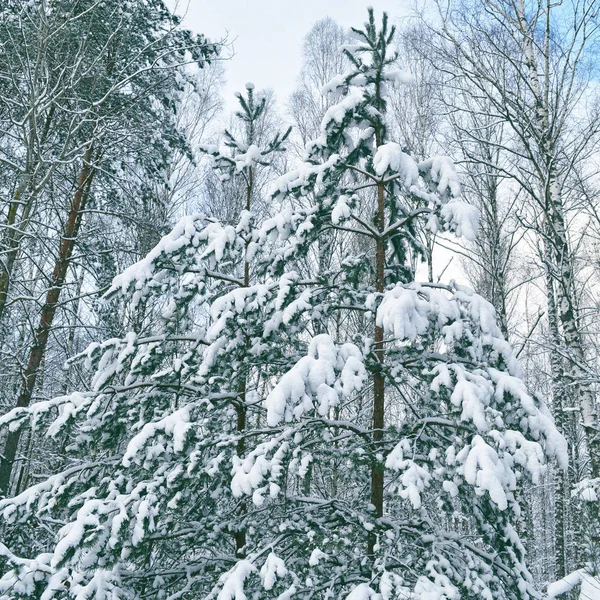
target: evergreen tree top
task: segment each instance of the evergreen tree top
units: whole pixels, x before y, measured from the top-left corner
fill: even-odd
[[[262,144],[257,138],[257,124],[264,115],[266,108],[266,97],[260,93],[258,98],[255,97],[254,84],[246,83],[246,96],[239,92],[235,94],[241,108],[234,113],[237,120],[241,123],[243,130],[243,136],[236,135],[227,127],[223,133],[223,150],[214,145],[204,145],[200,149],[210,156],[214,168],[219,172],[222,179],[227,179],[236,174],[247,172],[255,164],[268,167],[272,162],[275,154],[285,151],[284,143],[291,133],[291,126],[284,133],[277,133],[270,139]]]

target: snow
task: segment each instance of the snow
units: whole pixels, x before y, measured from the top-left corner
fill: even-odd
[[[230,320],[236,315],[241,315],[248,311],[256,310],[266,302],[270,292],[269,287],[263,284],[258,284],[241,288],[237,288],[221,295],[212,303],[210,308],[211,324],[206,333],[206,339],[209,343],[220,342],[220,337],[225,333]],[[208,347],[205,353],[205,358],[214,351],[214,347]]]
[[[283,578],[288,572],[283,560],[275,555],[276,554],[270,552],[260,571],[260,575],[263,587],[268,591],[273,588],[278,578]]]
[[[379,596],[376,591],[371,588],[368,584],[364,583],[354,588],[346,597],[345,600],[376,600]]]
[[[402,182],[407,188],[418,183],[419,177],[419,169],[416,162],[409,155],[402,151],[400,145],[394,142],[389,142],[378,147],[373,158],[373,166],[377,175],[383,176],[386,172],[391,175],[399,175]]]
[[[556,428],[552,417],[537,406],[533,398],[528,392],[524,382],[520,379],[504,372],[489,367],[488,371],[495,385],[495,395],[499,401],[503,399],[505,394],[509,394],[518,401],[527,416],[526,420],[527,428],[532,435],[537,438],[543,436],[545,443],[545,451],[548,456],[555,459],[561,469],[566,469],[569,463],[568,446],[565,439]]]
[[[114,278],[111,285],[104,297],[109,297],[117,293],[125,294],[132,289],[131,304],[134,308],[141,299],[148,295],[151,286],[162,287],[169,271],[159,265],[167,260],[178,265],[186,259],[186,249],[191,248],[204,248],[197,255],[196,261],[206,261],[207,267],[214,268],[229,252],[244,247],[245,241],[239,238],[234,227],[229,225],[224,226],[216,222],[207,222],[202,214],[182,217],[169,234],[165,235],[153,249],[141,260],[135,263]]]
[[[305,454],[302,458],[299,465],[298,470],[298,476],[303,479],[307,475],[309,467],[311,463],[313,458],[311,454]]]
[[[401,482],[402,488],[399,492],[400,496],[409,500],[415,510],[421,507],[421,495],[425,490],[429,483],[431,476],[426,468],[419,465],[413,461],[408,460],[396,465],[400,467],[403,471],[401,478]]]
[[[497,505],[500,510],[506,510],[508,504],[507,489],[514,489],[516,482],[514,474],[499,457],[496,451],[485,442],[481,436],[476,435],[473,439],[470,449],[466,447],[467,456],[462,470],[466,481],[480,490],[486,490],[489,494],[492,501]]]
[[[55,501],[55,497],[62,492],[68,487],[69,483],[77,481],[83,472],[88,469],[92,469],[101,465],[101,462],[89,462],[69,468],[60,473],[51,476],[37,484],[30,486],[18,495],[14,497],[0,500],[0,510],[3,518],[6,523],[14,522],[18,517],[20,513],[46,510],[52,507]]]
[[[183,216],[171,232],[161,239],[157,245],[142,260],[135,263],[114,278],[107,295],[119,290],[125,294],[131,285],[135,285],[138,290],[155,275],[154,263],[160,256],[173,254],[183,247],[191,245],[198,245],[198,235],[197,222],[203,219],[202,215]]]
[[[327,559],[328,557],[329,556],[318,548],[315,548],[311,553],[309,560],[309,565],[312,566],[317,566],[321,560],[322,559]]]
[[[581,586],[579,596],[580,600],[600,600],[600,577],[591,575],[587,569],[580,569],[569,574],[562,579],[549,585],[547,589],[547,594],[550,599],[555,598],[560,595],[571,591],[578,586]]]
[[[434,183],[438,193],[445,199],[449,199],[451,197],[456,198],[460,196],[461,190],[460,181],[452,160],[446,156],[435,156],[418,163],[418,170],[429,180]]]
[[[413,449],[409,440],[405,438],[398,443],[390,453],[386,460],[386,468],[396,471],[401,471],[402,473],[398,487],[398,492],[401,497],[409,500],[414,509],[419,509],[422,503],[421,496],[430,483],[432,477],[426,465],[422,466],[417,463],[411,458],[414,453]]]
[[[291,370],[284,374],[268,396],[265,403],[267,410],[267,422],[269,426],[276,426],[283,420],[288,422],[294,419],[300,419],[302,415],[315,407],[314,399],[318,401],[316,407],[319,415],[326,416],[331,408],[337,405],[340,393],[346,396],[361,389],[367,377],[361,351],[354,344],[344,344],[338,347],[327,333],[311,338],[307,356],[301,358]]]
[[[460,600],[460,593],[450,581],[448,577],[436,571],[430,562],[429,566],[431,573],[430,577],[424,576],[419,577],[414,588],[414,595],[421,600]]]
[[[547,471],[544,452],[540,444],[527,439],[520,431],[507,430],[502,437],[492,434],[497,439],[499,447],[502,447],[509,451],[514,458],[515,463],[525,467],[531,477],[532,483],[537,485],[542,482],[542,477]]]
[[[337,200],[334,207],[332,211],[331,218],[333,224],[338,225],[342,221],[348,219],[351,215],[351,210],[348,204],[349,196],[341,195]]]
[[[398,344],[417,343],[433,328],[437,328],[444,336],[449,361],[432,366],[430,390],[441,395],[444,387],[448,391],[450,403],[460,410],[460,420],[474,425],[477,431],[470,443],[456,455],[457,471],[479,494],[488,493],[492,501],[502,510],[507,509],[517,482],[516,468],[521,467],[528,472],[533,482],[539,482],[547,470],[546,456],[540,442],[544,441],[547,455],[556,458],[561,468],[567,465],[567,449],[565,440],[557,430],[548,412],[532,398],[520,377],[520,368],[496,323],[493,306],[476,294],[460,286],[430,286],[416,284],[398,285],[384,293],[377,311],[377,324],[383,327],[386,335],[394,338]],[[416,463],[411,458],[414,451],[404,439],[388,455],[386,467],[400,472],[398,493],[409,500],[414,508],[420,508],[422,494],[429,484],[432,476],[426,465]],[[503,420],[492,405],[497,403],[501,406],[509,396],[525,415],[522,422],[532,440],[516,429],[497,430]],[[488,355],[501,357],[509,370],[504,371],[491,367],[474,370],[451,360],[453,348],[465,344],[475,361],[487,360]],[[443,488],[450,494],[457,494],[457,481],[446,481]]]
[[[394,83],[404,85],[409,85],[415,83],[415,77],[409,71],[398,69],[393,70],[386,70],[384,74],[385,79]]]
[[[245,582],[252,574],[257,572],[256,566],[247,560],[241,560],[228,571],[222,575],[219,580],[222,585],[221,590],[217,596],[217,600],[246,600],[247,598],[244,592],[244,586]]]
[[[364,92],[359,88],[352,87],[349,91],[347,95],[339,102],[328,108],[323,117],[321,124],[321,131],[326,132],[331,123],[342,124],[347,117],[348,113],[352,113],[364,100]]]
[[[465,238],[470,241],[474,241],[477,237],[477,233],[479,225],[479,212],[476,207],[465,202],[461,202],[454,200],[450,201],[441,207],[440,214],[444,223],[444,229],[453,232],[456,236]]]
[[[294,595],[295,597],[297,590],[296,585],[292,584],[290,587],[277,597],[277,600],[291,600]]]
[[[307,188],[313,181],[318,185],[320,185],[328,172],[337,166],[340,159],[339,155],[334,153],[325,161],[318,165],[304,162],[298,167],[290,171],[276,179],[271,190],[270,195],[274,197],[285,194],[293,190]],[[263,231],[270,231],[276,228],[280,233],[283,223],[287,223],[292,215],[292,210],[289,208],[284,208],[277,216],[265,221],[262,228]],[[289,225],[286,226],[289,231]]]
[[[594,502],[598,501],[600,490],[600,478],[584,478],[575,485],[571,495],[577,496],[585,502]]]
[[[486,346],[492,345],[505,353],[511,349],[502,345],[503,340],[495,319],[495,312],[493,306],[478,295],[471,291],[454,284],[450,287],[440,286],[436,287],[415,283],[406,285],[399,285],[385,292],[377,312],[377,324],[383,327],[386,332],[399,340],[414,340],[425,333],[430,323],[440,329],[448,346],[459,341],[465,334],[467,325],[477,328],[476,334]]]
[[[290,444],[287,440],[287,431],[280,436],[275,436],[257,446],[243,459],[235,456],[233,460],[233,476],[231,482],[231,489],[235,498],[244,495],[251,495],[255,506],[261,506],[264,501],[264,494],[268,492],[273,496],[278,494],[279,488],[277,481],[282,475],[282,461],[290,450]],[[270,485],[263,485],[265,478],[270,474]]]
[[[189,412],[192,404],[189,404],[174,412],[155,422],[146,423],[140,432],[132,438],[128,444],[126,451],[122,459],[123,466],[128,467],[150,440],[156,436],[158,432],[163,432],[173,437],[173,452],[182,452],[189,428],[192,426],[189,421]]]
[[[355,40],[359,42],[361,48],[365,48],[369,42],[364,32],[361,31],[354,28],[348,28],[345,33],[348,38]]]
[[[326,96],[333,94],[339,94],[340,90],[346,87],[346,82],[348,75],[341,74],[332,78],[327,84],[322,87],[321,91],[321,95]]]
[[[59,396],[49,400],[41,400],[27,407],[15,407],[0,417],[0,427],[8,426],[10,431],[14,431],[23,425],[26,420],[30,421],[32,428],[35,428],[42,417],[52,413],[51,409],[56,408],[59,414],[47,431],[46,434],[50,437],[57,435],[67,421],[89,406],[89,404],[94,397],[93,393],[84,393],[74,392],[64,396]]]
[[[452,481],[447,480],[443,482],[443,488],[451,497],[455,497],[458,495],[459,491],[458,486]]]
[[[263,159],[263,154],[259,147],[253,144],[249,146],[246,152],[236,154],[234,160],[236,167],[237,172],[241,172],[250,167],[255,163]]]
[[[407,587],[405,586],[402,578],[394,572],[384,571],[381,577],[379,587],[382,600],[419,600],[417,596]]]
[[[384,328],[385,333],[393,336],[398,340],[412,340],[425,333],[429,324],[428,316],[430,309],[430,304],[420,297],[417,289],[408,289],[402,286],[398,286],[385,293],[383,298],[377,310],[376,321],[377,325]]]
[[[493,394],[493,387],[490,381],[479,375],[471,373],[462,368],[458,365],[451,365],[451,369],[456,378],[456,382],[450,398],[451,402],[456,406],[462,408],[461,421],[469,421],[473,422],[479,432],[484,433],[488,431],[490,427],[486,416],[485,407],[489,404],[489,400]],[[443,365],[439,366],[443,369]]]
[[[97,513],[102,511],[103,508],[101,500],[89,500],[78,510],[76,519],[63,527],[60,533],[60,539],[54,548],[54,552],[50,563],[53,568],[57,567],[73,549],[78,549],[81,554],[79,547],[87,530],[86,529],[100,526],[100,521]]]

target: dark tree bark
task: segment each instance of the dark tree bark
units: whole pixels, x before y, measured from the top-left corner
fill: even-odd
[[[243,456],[245,449],[244,439],[242,435],[246,428],[247,416],[246,396],[247,392],[247,377],[243,376],[238,383],[238,402],[236,406],[236,412],[237,420],[236,427],[237,431],[240,436],[236,448],[236,452],[239,457]],[[236,555],[242,557],[246,554],[244,551],[246,544],[246,530],[242,525],[234,534],[236,549]],[[250,212],[252,197],[254,177],[252,166],[248,170],[246,201],[246,210]],[[247,257],[250,239],[247,239],[245,245],[244,272],[244,287],[250,286],[250,265]],[[247,511],[246,501],[241,503],[240,510],[242,519]]]
[[[82,220],[82,213],[86,204],[95,172],[92,162],[93,148],[90,144],[85,154],[76,189],[62,233],[59,250],[51,278],[51,284],[40,312],[39,322],[35,332],[34,339],[22,378],[22,383],[15,407],[28,407],[31,401],[42,362],[44,358],[50,333],[56,313],[63,285],[64,285]],[[9,490],[12,473],[21,435],[21,430],[8,432],[5,442],[3,454],[0,458],[0,494],[6,495]]]
[[[375,323],[374,330],[374,353],[377,364],[373,379],[374,384],[373,391],[373,412],[372,416],[373,430],[373,442],[377,455],[377,449],[383,438],[383,430],[385,422],[385,379],[383,371],[384,359],[384,329]],[[385,285],[385,246],[386,242],[383,233],[385,226],[384,186],[382,182],[377,184],[376,224],[380,234],[376,240],[376,289],[379,294],[383,293]],[[371,470],[371,496],[370,500],[375,509],[375,515],[379,518],[383,516],[384,491],[384,464],[375,457]],[[374,535],[370,533],[368,541],[368,555],[373,553],[376,540]],[[377,135],[377,146],[381,145],[381,136]]]

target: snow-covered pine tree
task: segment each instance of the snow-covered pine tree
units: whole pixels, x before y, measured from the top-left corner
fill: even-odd
[[[250,264],[251,260],[250,247],[252,240],[252,231],[255,224],[255,216],[252,211],[255,192],[255,184],[256,170],[271,165],[276,154],[285,150],[283,145],[291,131],[291,127],[283,134],[278,133],[266,143],[264,148],[260,148],[258,130],[261,119],[265,117],[266,103],[266,96],[255,99],[254,84],[246,83],[246,98],[240,93],[235,94],[241,107],[235,114],[242,133],[237,136],[228,129],[224,130],[224,149],[214,146],[206,146],[201,149],[211,157],[213,167],[220,175],[221,180],[229,180],[235,177],[242,180],[244,201],[244,207],[239,216],[240,222],[237,232],[243,237],[243,253],[239,287],[246,288],[250,287],[251,277]],[[237,399],[235,403],[237,440],[236,453],[240,458],[244,455],[245,443],[245,433],[248,416],[247,400],[249,379],[251,375],[252,360],[248,359],[249,344],[242,343],[237,350],[236,363],[233,374],[237,379]],[[246,537],[244,518],[247,507],[243,501],[240,506],[240,522],[237,527],[232,526],[236,547],[236,553],[239,557],[245,553]]]
[[[275,135],[259,148],[255,133],[265,111],[264,97],[256,100],[252,84],[247,85],[247,96],[238,95],[240,109],[236,114],[240,136],[225,130],[223,146],[204,147],[221,178],[239,178],[245,187],[245,205],[236,228],[198,214],[184,218],[146,257],[116,278],[107,296],[128,296],[128,313],[136,313],[143,303],[144,311],[138,330],[90,347],[77,360],[96,370],[90,390],[35,404],[30,410],[16,409],[1,419],[13,430],[29,422],[35,427],[49,420],[48,435],[69,445],[69,462],[64,470],[2,503],[3,531],[0,560],[5,575],[0,582],[0,598],[64,597],[89,598],[115,598],[164,597],[190,590],[209,592],[219,574],[244,551],[247,522],[245,500],[232,494],[230,469],[244,449],[245,420],[258,424],[260,417],[252,414],[257,392],[245,390],[250,380],[258,388],[263,375],[254,368],[253,349],[247,342],[256,328],[262,332],[263,312],[247,310],[244,319],[233,318],[228,303],[250,285],[254,218],[252,214],[253,181],[258,171],[270,165],[290,132]],[[32,529],[43,531],[36,548],[28,547]],[[265,362],[266,347],[255,361]],[[58,532],[56,523],[69,523]]]
[[[416,233],[418,227],[449,230],[471,238],[475,232],[473,208],[458,201],[459,185],[451,160],[441,156],[417,163],[387,136],[385,93],[390,81],[408,83],[411,76],[395,68],[396,57],[390,50],[394,35],[385,18],[377,31],[372,11],[364,30],[352,30],[356,43],[343,49],[353,68],[325,87],[340,100],[325,114],[319,138],[308,145],[305,163],[277,181],[278,197],[315,198],[310,209],[282,215],[277,225],[282,246],[272,256],[271,275],[291,281],[284,312],[291,348],[315,321],[338,312],[346,322],[354,311],[372,313],[372,330],[349,338],[343,328],[305,339],[306,354],[277,381],[265,401],[271,434],[269,445],[259,444],[234,473],[234,486],[244,482],[261,500],[268,483],[281,487],[281,470],[286,474],[285,498],[268,501],[274,506],[283,502],[287,513],[273,520],[272,532],[223,578],[220,598],[234,598],[233,589],[254,590],[253,570],[273,568],[260,555],[268,547],[284,594],[359,599],[386,598],[524,598],[537,596],[524,562],[523,549],[511,522],[520,515],[514,492],[523,476],[537,480],[545,469],[543,445],[565,465],[565,443],[542,404],[528,393],[519,377],[519,366],[497,326],[492,305],[463,287],[415,283],[410,259],[421,252]],[[332,229],[371,240],[371,253],[349,256],[328,273],[320,272],[317,280],[300,281],[293,270]],[[372,190],[365,220],[364,190]],[[309,463],[315,466],[306,483]]]
[[[522,477],[540,477],[548,454],[565,461],[565,446],[543,405],[528,393],[519,376],[519,365],[497,327],[491,304],[459,285],[417,284],[410,264],[419,251],[417,227],[441,228],[469,236],[474,234],[473,210],[457,200],[459,185],[450,159],[438,157],[417,163],[387,136],[385,87],[392,80],[408,83],[411,76],[395,68],[396,57],[390,50],[394,34],[385,17],[378,31],[371,10],[365,28],[351,31],[356,43],[343,49],[353,68],[326,87],[339,100],[324,116],[320,137],[308,146],[305,162],[276,182],[276,197],[285,208],[259,225],[244,214],[237,229],[199,217],[187,217],[142,261],[114,280],[113,289],[131,297],[133,305],[144,299],[162,313],[156,335],[141,338],[134,333],[89,349],[89,361],[97,368],[92,390],[12,411],[1,422],[12,427],[50,419],[49,435],[60,435],[62,425],[72,423],[71,461],[67,469],[0,503],[7,533],[0,548],[3,564],[0,598],[149,598],[340,598],[348,600],[495,598],[536,598],[512,522],[520,512],[514,494]],[[317,268],[318,244],[333,231],[366,238],[372,249],[363,255],[348,255],[327,271]],[[39,554],[19,546],[19,529],[36,526],[48,534]],[[234,172],[261,160],[262,155],[237,146],[231,158]],[[343,326],[356,311],[368,317],[373,326],[361,332]],[[238,268],[247,262],[253,267],[247,283]],[[244,548],[235,544],[233,532],[244,530]],[[315,277],[298,276],[313,260]],[[244,428],[237,426],[240,406],[245,412]],[[336,331],[311,333],[334,322]]]

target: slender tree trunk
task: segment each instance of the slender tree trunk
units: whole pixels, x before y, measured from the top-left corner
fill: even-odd
[[[40,161],[33,158],[36,137],[33,133],[37,131],[35,120],[32,116],[30,132],[28,136],[27,160],[25,170],[21,177],[20,183],[15,191],[7,216],[6,231],[3,247],[5,255],[0,274],[0,321],[4,315],[11,285],[14,266],[19,253],[20,244],[26,230],[39,188],[36,188],[34,181]],[[43,144],[48,136],[55,112],[54,104],[50,109],[45,119],[38,143]],[[51,167],[42,179],[46,181],[53,169]],[[20,205],[24,206],[17,224],[18,212]],[[23,205],[23,196],[27,192],[27,200]]]
[[[435,244],[434,235],[428,232],[427,231],[426,237],[426,241],[425,245],[426,251],[427,271],[428,275],[428,280],[431,284],[434,282],[433,267],[433,255]]]
[[[571,368],[564,373],[571,387],[576,389],[589,451],[590,463],[593,478],[600,476],[600,434],[593,390],[586,380],[585,365],[586,361],[575,302],[575,284],[574,269],[566,232],[561,186],[556,169],[556,146],[550,122],[550,84],[552,76],[550,63],[551,1],[547,0],[545,14],[544,65],[538,69],[532,31],[527,22],[524,0],[519,0],[517,13],[519,26],[523,41],[523,55],[535,101],[535,113],[533,121],[533,130],[539,141],[540,161],[538,165],[541,186],[544,190],[548,231],[556,274],[558,315],[565,345],[571,356]]]
[[[375,323],[374,332],[374,353],[377,363],[374,377],[372,422],[373,426],[373,443],[376,455],[371,470],[371,502],[375,510],[375,515],[379,518],[383,516],[384,493],[384,464],[377,456],[377,451],[383,438],[385,407],[385,380],[383,371],[384,357],[384,329]],[[376,290],[379,294],[383,293],[385,285],[385,240],[382,234],[385,224],[384,199],[385,190],[383,183],[378,183],[377,188],[377,207],[376,218],[378,230],[380,234],[376,243]],[[376,541],[376,536],[370,533],[368,541],[368,554],[373,554]]]
[[[536,103],[533,130],[539,141],[539,151],[541,158],[537,165],[541,186],[544,191],[545,211],[548,241],[551,245],[553,273],[556,285],[556,308],[565,347],[568,353],[569,368],[563,370],[562,385],[578,405],[580,411],[583,431],[589,457],[589,465],[592,477],[600,477],[600,428],[594,391],[589,382],[585,353],[576,304],[575,283],[575,270],[568,240],[563,203],[561,183],[558,176],[556,161],[556,142],[550,120],[550,89],[552,77],[550,58],[551,18],[551,0],[546,0],[545,15],[544,63],[540,71],[536,61],[532,29],[528,27],[525,14],[524,0],[519,0],[518,13],[520,28],[523,38],[524,58]],[[585,536],[584,544],[578,544],[579,548],[585,546],[586,560],[597,569],[599,560],[598,503],[587,502],[585,521],[590,524],[595,531]],[[565,547],[564,556],[567,563],[569,540],[562,540]],[[572,442],[576,441],[578,424],[574,424]],[[572,508],[573,500],[563,503],[567,509]],[[582,518],[576,521],[581,527]],[[579,452],[574,459],[579,460]],[[577,467],[576,472],[580,473],[581,469]]]
[[[22,203],[22,196],[26,192],[29,182],[29,176],[24,174],[18,187],[16,190],[7,215],[5,240],[3,244],[4,258],[0,275],[0,320],[2,319],[6,307],[12,275],[18,252],[20,242],[23,236],[25,226],[30,214],[33,197],[30,197],[24,207],[21,218],[17,225],[18,208]]]
[[[562,345],[561,341],[556,304],[554,279],[551,271],[553,263],[550,247],[546,243],[545,257],[547,305],[549,330],[553,347],[550,352],[551,380],[553,407],[553,413],[557,427],[561,433],[565,434],[565,427],[563,405],[563,362],[557,348]],[[568,503],[567,492],[569,488],[568,471],[562,471],[558,469],[555,475],[554,517],[555,533],[555,563],[556,571],[555,575],[558,580],[567,574],[567,552],[566,527],[569,522],[568,513]]]
[[[595,395],[588,381],[589,377],[586,372],[586,357],[580,330],[575,299],[574,269],[568,243],[562,208],[556,187],[551,180],[550,185],[550,195],[552,202],[551,222],[552,238],[555,255],[555,265],[558,275],[557,288],[558,314],[566,347],[570,354],[570,369],[565,370],[564,377],[567,385],[577,391],[582,419],[582,425],[586,438],[592,477],[600,477],[600,439]]]
[[[569,368],[564,369],[562,379],[568,393],[563,395],[574,399],[574,406],[578,402],[581,418],[581,424],[571,423],[572,436],[568,436],[575,445],[573,449],[574,470],[577,481],[587,475],[587,468],[582,468],[581,453],[577,444],[578,431],[582,431],[589,460],[589,469],[593,478],[600,477],[600,433],[595,394],[589,382],[586,364],[586,357],[580,328],[575,299],[574,267],[569,247],[559,188],[553,177],[549,177],[548,190],[551,212],[550,224],[557,276],[557,309],[565,346],[568,352]],[[581,537],[584,543],[569,544],[567,539],[565,555],[568,568],[569,557],[578,565],[585,561],[596,571],[600,570],[600,518],[598,502],[585,502],[581,506],[581,500],[577,498],[569,498],[565,503],[567,510],[571,510],[573,518],[567,521],[575,530],[570,534],[577,539],[577,530],[583,533]],[[568,486],[570,482],[566,474],[567,481],[563,485]],[[578,508],[579,516],[574,513]]]
[[[36,329],[34,340],[23,375],[23,380],[15,407],[27,407],[31,401],[39,372],[45,353],[50,333],[63,286],[65,281],[82,220],[82,213],[88,197],[95,171],[91,163],[93,152],[91,145],[86,152],[73,199],[63,231],[58,255],[51,278],[51,285],[46,295],[45,301],[41,309],[39,323]],[[10,431],[6,438],[3,455],[0,459],[0,493],[6,495],[9,490],[11,476],[22,430]]]
[[[489,203],[490,201],[489,215],[491,231],[490,233],[491,251],[492,287],[490,300],[496,311],[500,328],[504,337],[508,340],[509,331],[508,328],[508,319],[506,303],[507,299],[506,288],[506,263],[507,257],[503,255],[502,246],[502,229],[500,224],[500,220],[498,202],[498,187],[494,178],[488,186],[489,190]]]
[[[247,411],[245,403],[247,388],[246,378],[243,375],[238,382],[238,403],[236,406],[236,414],[237,418],[236,429],[238,434],[242,434],[246,429]],[[236,555],[240,557],[245,556],[246,536],[246,530],[243,524],[234,532],[236,551]],[[245,439],[240,435],[236,447],[236,453],[239,457],[243,456],[245,449]],[[240,519],[245,517],[247,510],[247,504],[243,500],[240,506]]]
[[[242,375],[238,382],[238,403],[236,406],[236,412],[237,420],[236,427],[237,431],[240,436],[237,443],[236,452],[239,458],[243,456],[245,449],[245,443],[242,435],[246,428],[247,418],[247,408],[246,404],[247,388],[247,375]],[[245,555],[244,549],[246,545],[246,530],[242,525],[234,534],[236,546],[236,555],[242,557]],[[245,243],[244,262],[244,287],[249,287],[250,283],[250,267],[248,259],[248,251],[250,240],[248,236]],[[246,210],[250,212],[254,180],[254,174],[251,166],[248,171],[247,191],[246,200]],[[244,517],[247,511],[247,505],[245,501],[240,506],[241,516]]]

